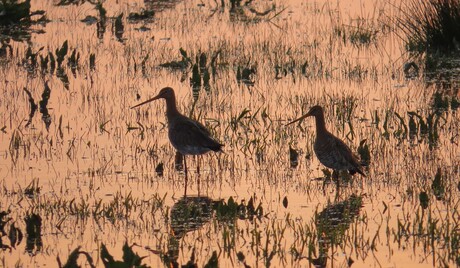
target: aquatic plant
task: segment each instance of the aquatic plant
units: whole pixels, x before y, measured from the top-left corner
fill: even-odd
[[[430,53],[450,54],[459,50],[460,30],[460,0],[442,0],[424,1],[412,0],[404,3],[402,10],[402,17],[397,19],[397,26],[405,33],[406,47],[409,51],[419,53],[425,52]]]
[[[46,18],[45,11],[41,10],[31,11],[31,7],[30,0],[28,0],[21,2],[18,0],[2,0],[0,3],[0,39],[3,49],[5,48],[5,44],[9,43],[10,39],[17,41],[29,41],[32,33],[39,33],[42,32],[31,28],[32,25],[39,24],[45,24],[50,21]],[[41,17],[34,19],[37,15],[41,15]]]
[[[28,0],[21,2],[18,0],[2,0],[0,3],[0,25],[9,25],[16,24],[31,23],[32,21],[31,17],[37,15],[44,15],[46,11],[40,10],[31,12],[31,7],[30,0]],[[45,20],[43,16],[41,20]]]

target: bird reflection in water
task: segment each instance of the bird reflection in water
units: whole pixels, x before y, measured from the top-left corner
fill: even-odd
[[[359,213],[362,206],[362,196],[358,196],[353,194],[343,201],[331,204],[327,206],[320,212],[316,214],[315,223],[318,236],[318,247],[319,249],[318,256],[309,256],[309,261],[316,267],[326,267],[328,259],[330,259],[332,267],[337,266],[334,262],[335,261],[333,256],[335,256],[334,247],[341,244],[346,236],[345,235],[346,232],[355,218]],[[347,265],[350,267],[353,261],[350,256],[347,260]],[[333,251],[328,255],[330,249]]]
[[[220,201],[215,201],[208,197],[201,196],[184,196],[175,203],[171,209],[170,214],[170,229],[168,241],[168,250],[166,253],[158,252],[154,252],[161,256],[164,263],[167,267],[180,267],[178,260],[179,257],[180,241],[187,233],[195,231],[203,227],[203,226],[211,221],[213,214],[214,206]],[[182,267],[198,267],[195,258],[195,249],[192,249],[190,260],[184,265]],[[214,251],[209,262],[217,262],[217,253]]]

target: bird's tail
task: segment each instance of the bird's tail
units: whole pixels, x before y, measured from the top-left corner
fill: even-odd
[[[216,152],[222,151],[222,147],[225,145],[218,143],[217,143],[213,145],[208,148]]]

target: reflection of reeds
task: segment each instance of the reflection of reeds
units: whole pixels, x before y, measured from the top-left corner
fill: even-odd
[[[373,20],[357,26],[355,15],[331,25],[329,17],[339,16],[340,8],[331,7],[331,15],[315,6],[306,6],[302,18],[297,18],[298,10],[283,13],[275,20],[283,29],[279,30],[263,20],[256,23],[228,21],[228,3],[224,11],[208,18],[214,7],[211,0],[201,7],[185,2],[177,3],[183,12],[168,10],[156,14],[149,33],[138,33],[125,21],[124,46],[108,35],[96,37],[96,24],[90,27],[73,20],[55,21],[60,29],[47,43],[37,38],[26,61],[37,70],[25,80],[24,65],[20,65],[29,46],[15,43],[10,63],[2,69],[0,109],[3,115],[1,138],[6,144],[0,152],[3,195],[0,202],[20,215],[31,210],[43,217],[44,245],[55,238],[76,248],[73,232],[75,225],[81,223],[81,230],[102,240],[112,240],[97,230],[115,232],[118,243],[125,233],[130,242],[148,243],[156,250],[167,251],[171,208],[161,201],[167,191],[166,204],[172,204],[172,195],[183,175],[168,164],[161,168],[160,163],[171,163],[175,152],[168,143],[162,111],[152,109],[138,113],[128,113],[125,108],[136,101],[137,93],[144,97],[161,85],[178,85],[180,105],[188,112],[194,109],[204,111],[199,116],[213,132],[229,144],[227,153],[209,161],[209,169],[201,173],[201,184],[215,197],[224,197],[227,202],[215,219],[198,231],[187,234],[179,243],[181,265],[185,264],[196,244],[196,260],[201,267],[207,259],[200,247],[218,249],[221,266],[238,265],[236,258],[254,267],[271,262],[273,267],[304,266],[310,250],[318,253],[318,236],[315,223],[311,218],[312,204],[323,206],[330,193],[319,190],[312,178],[322,174],[316,159],[312,155],[313,124],[304,124],[298,132],[283,128],[283,120],[314,104],[330,104],[329,113],[336,115],[328,123],[343,136],[354,130],[353,145],[367,139],[362,145],[362,155],[370,154],[373,164],[363,185],[371,203],[345,233],[342,251],[361,252],[369,258],[356,260],[359,267],[374,263],[372,252],[380,262],[387,247],[389,258],[398,246],[414,249],[402,251],[405,257],[425,263],[419,256],[431,241],[441,264],[445,259],[452,267],[458,254],[458,197],[457,193],[458,113],[444,108],[446,103],[457,105],[455,99],[443,95],[417,99],[419,77],[410,82],[409,90],[392,87],[402,81],[390,77],[394,66],[401,66],[399,51],[392,46],[386,51],[387,38]],[[38,105],[43,88],[43,74],[53,90],[47,107],[53,119],[48,133],[39,118],[27,129],[23,129],[31,108],[22,88],[27,87]],[[228,197],[247,198],[254,193],[263,195],[264,213],[262,218],[239,216],[237,206]],[[69,49],[61,64],[70,81],[70,91],[65,90],[57,76],[56,48],[61,50],[67,37]],[[40,178],[40,192],[30,188],[39,198],[30,199],[21,194],[13,195],[16,181],[25,187],[31,179],[31,175]],[[420,235],[407,235],[412,229],[418,232],[421,221],[411,208],[418,209],[420,192],[425,192],[429,198]],[[109,28],[112,20],[108,15],[129,14],[124,5],[118,10],[107,4],[108,14],[83,8],[95,15],[101,24],[104,18]],[[192,105],[190,82],[196,64],[195,81],[201,80],[201,90],[209,80],[210,92],[203,91]],[[368,30],[376,34],[370,43],[353,44],[350,36],[359,29],[353,40],[359,42]],[[444,167],[441,179],[433,180],[438,165]],[[285,210],[280,204],[283,196],[289,196],[289,206]],[[78,34],[70,37],[63,29],[70,25]],[[186,49],[189,62],[178,52],[179,46]],[[379,214],[383,200],[388,206],[387,213]],[[76,66],[77,76],[73,76],[67,63]],[[7,266],[13,266],[17,259],[6,257]],[[89,247],[95,248],[101,243],[85,240]],[[340,36],[334,31],[337,24],[345,34]],[[42,259],[55,259],[55,250]],[[57,124],[64,134],[64,140],[56,131]],[[161,63],[171,63],[168,68],[157,68]],[[375,125],[367,121],[373,111]],[[300,151],[288,153],[289,145]],[[366,243],[375,236],[371,249]],[[430,152],[431,140],[438,143]],[[9,169],[11,158],[18,163]],[[15,253],[23,262],[29,258]],[[296,169],[289,169],[291,163],[298,164]],[[257,73],[251,73],[252,66],[257,66]],[[281,192],[281,198],[274,197],[276,192]],[[209,77],[201,67],[208,68]],[[12,153],[7,149],[10,139]],[[57,234],[52,231],[56,221]],[[147,260],[155,262],[157,255]]]

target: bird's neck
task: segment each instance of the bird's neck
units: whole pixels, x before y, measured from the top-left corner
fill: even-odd
[[[166,99],[166,114],[168,118],[169,121],[174,117],[179,114],[180,114],[177,108],[176,104],[176,100],[174,96],[172,98]]]
[[[324,116],[325,115],[321,113],[321,114],[315,116],[316,126],[317,135],[326,133],[327,131]]]

